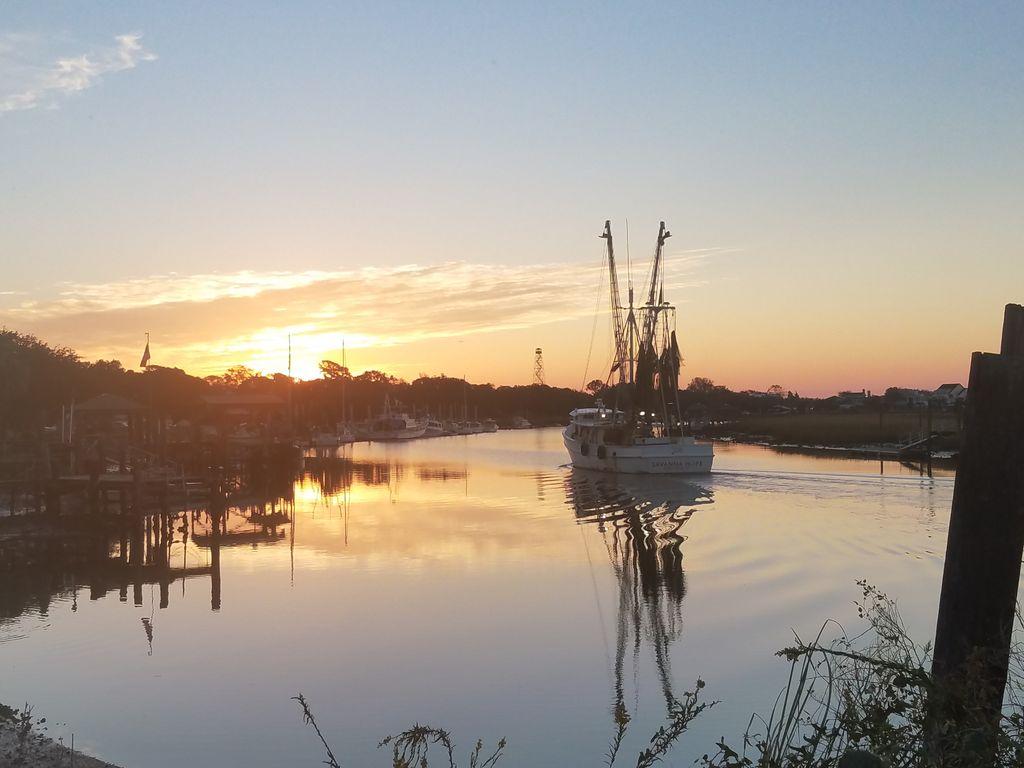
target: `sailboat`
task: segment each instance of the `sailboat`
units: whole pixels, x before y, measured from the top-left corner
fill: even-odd
[[[681,359],[675,331],[675,307],[664,299],[663,253],[665,241],[672,235],[661,221],[644,304],[636,308],[631,280],[628,286],[628,306],[624,314],[619,291],[610,221],[606,221],[601,237],[606,240],[615,346],[606,397],[610,397],[610,407],[600,398],[593,407],[575,409],[570,414],[570,422],[563,432],[563,440],[574,467],[618,473],[690,474],[711,472],[713,460],[713,446],[684,433],[678,394],[678,382]]]

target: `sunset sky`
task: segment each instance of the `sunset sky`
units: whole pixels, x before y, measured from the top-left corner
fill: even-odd
[[[266,372],[284,371],[291,332],[296,375],[310,378],[323,358],[340,360],[343,339],[354,372],[376,367],[406,378],[441,373],[500,384],[530,382],[534,347],[543,347],[549,383],[575,387],[606,374],[610,353],[607,296],[600,229],[611,218],[624,271],[627,219],[635,277],[642,284],[660,218],[669,224],[668,297],[677,303],[686,377],[706,376],[737,389],[781,386],[805,394],[965,381],[971,350],[996,348],[1003,304],[1024,298],[1024,3],[689,4],[365,3],[109,3],[20,3],[0,7],[0,324],[73,347],[88,359],[115,358],[134,367],[151,332],[153,363],[208,375],[240,362]]]

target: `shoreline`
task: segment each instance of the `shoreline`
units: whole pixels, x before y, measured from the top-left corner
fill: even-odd
[[[40,719],[30,716],[27,720],[27,729],[23,724],[21,712],[13,708],[0,704],[0,765],[19,764],[27,768],[119,768],[119,766],[85,754],[53,739],[40,731],[39,726],[45,722],[45,718]],[[19,759],[24,762],[15,763]]]
[[[854,445],[810,444],[787,441],[774,441],[769,437],[740,434],[726,435],[715,435],[701,434],[698,439],[729,443],[758,446],[786,452],[823,456],[836,456],[844,458],[867,460],[879,460],[918,464],[931,462],[949,468],[955,468],[957,463],[957,453],[949,451],[932,451],[930,458],[922,453],[912,452],[901,453],[896,444],[886,444],[874,445],[870,444]]]

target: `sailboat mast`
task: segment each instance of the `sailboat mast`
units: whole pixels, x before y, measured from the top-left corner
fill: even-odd
[[[606,220],[603,233],[598,236],[606,241],[608,265],[610,279],[611,309],[614,326],[615,352],[615,364],[613,370],[618,369],[618,380],[620,384],[625,380],[626,346],[624,335],[621,300],[616,267],[612,234],[609,220]]]

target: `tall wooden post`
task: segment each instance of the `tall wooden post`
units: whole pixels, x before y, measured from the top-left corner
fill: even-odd
[[[965,729],[975,726],[994,734],[1003,699],[1024,544],[1024,306],[1006,306],[1001,354],[973,353],[961,446],[948,534],[932,668],[943,703],[939,704],[941,717]],[[957,722],[970,711],[981,715],[981,722]],[[983,739],[982,751],[992,748],[990,739]]]

